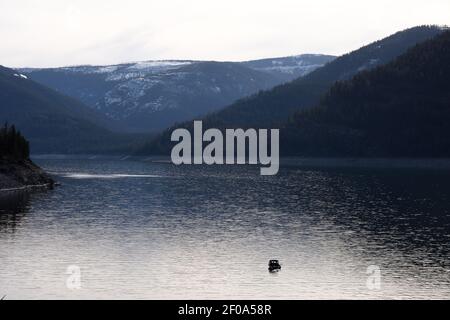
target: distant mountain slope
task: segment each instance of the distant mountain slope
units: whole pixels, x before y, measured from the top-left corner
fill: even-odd
[[[345,55],[334,60],[303,77],[286,84],[278,86],[270,90],[261,92],[253,96],[242,99],[220,111],[211,114],[203,118],[204,127],[229,128],[247,127],[264,128],[282,126],[292,114],[305,108],[311,107],[319,103],[320,99],[336,81],[348,79],[360,71],[372,69],[380,65],[388,63],[418,43],[422,42],[435,36],[442,32],[442,28],[435,26],[421,26],[402,31]],[[170,134],[175,127],[168,129],[148,144],[140,153],[145,154],[167,154],[171,148]],[[193,123],[187,122],[175,126],[190,128]]]
[[[103,126],[107,126],[107,120],[91,109],[74,99],[60,94],[29,79],[24,75],[10,69],[0,66],[0,123],[8,122],[13,124],[26,135],[30,142],[32,152],[59,152],[63,153],[96,151],[100,152],[110,147],[112,149],[119,146],[119,142],[124,142],[124,137],[114,134]]]
[[[370,71],[360,73],[350,80],[336,83],[331,89],[318,107],[296,114],[284,133],[282,149],[290,154],[322,156],[407,157],[450,157],[450,30],[413,48],[393,62]]]
[[[336,56],[315,54],[303,54],[301,55],[286,57],[255,60],[244,62],[242,64],[252,69],[269,73],[278,78],[279,78],[281,83],[288,82],[303,76],[309,73],[335,59]]]
[[[240,98],[253,94],[309,72],[331,60],[332,56],[306,55],[294,57],[270,59],[240,63],[191,61],[151,61],[108,66],[86,66],[44,69],[20,69],[19,71],[34,80],[72,97],[76,98],[112,119],[128,131],[146,132],[163,129],[176,123],[220,109]]]

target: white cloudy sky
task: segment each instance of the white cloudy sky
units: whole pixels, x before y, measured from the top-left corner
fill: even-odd
[[[450,0],[228,0],[0,0],[0,64],[13,67],[32,66],[36,67],[84,64],[108,64],[131,61],[157,59],[182,59],[239,60],[309,53],[341,54],[399,30],[421,24],[450,24]]]

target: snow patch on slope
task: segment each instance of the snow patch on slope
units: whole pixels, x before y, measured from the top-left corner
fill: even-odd
[[[24,79],[28,79],[28,77],[22,74],[14,74],[15,77],[18,77]]]

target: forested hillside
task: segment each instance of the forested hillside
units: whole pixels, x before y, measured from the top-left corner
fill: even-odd
[[[393,62],[370,71],[360,73],[350,80],[336,83],[326,95],[319,106],[296,114],[282,134],[282,151],[291,155],[326,156],[395,157],[450,157],[450,30],[413,48]]]
[[[349,79],[359,72],[377,67],[391,61],[416,44],[431,38],[442,32],[441,28],[434,26],[421,26],[402,31],[342,56],[319,68],[307,75],[287,84],[276,87],[271,90],[261,92],[249,98],[243,99],[217,113],[208,116],[205,120],[214,127],[268,127],[275,126],[283,122],[296,111],[312,106],[319,102],[322,95],[337,81]]]

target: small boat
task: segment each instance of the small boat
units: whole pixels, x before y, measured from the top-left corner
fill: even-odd
[[[278,260],[270,260],[268,264],[268,268],[270,272],[276,272],[280,270],[281,270],[281,266]]]

